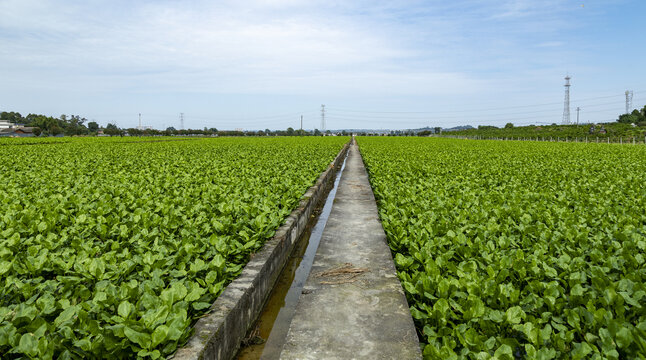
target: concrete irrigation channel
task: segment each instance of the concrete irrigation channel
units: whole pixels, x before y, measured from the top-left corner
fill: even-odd
[[[265,323],[267,344],[252,350],[244,349],[240,358],[285,359],[419,359],[421,354],[415,329],[378,215],[375,201],[358,147],[354,140],[343,148],[329,168],[319,178],[316,184],[308,190],[299,206],[288,218],[286,222],[245,267],[241,275],[228,286],[212,306],[209,315],[199,320],[195,326],[195,332],[187,344],[174,355],[174,359],[234,359],[242,344],[258,333],[258,319]],[[313,218],[318,205],[324,215]],[[337,172],[345,162],[339,179]]]
[[[342,172],[346,164],[345,160],[341,169],[337,172],[333,187],[330,190],[324,203],[316,212],[318,215],[313,216],[311,227],[306,228],[281,274],[255,326],[238,354],[237,360],[277,359],[281,351],[298,302],[309,273],[325,227],[330,214]]]
[[[379,218],[375,200],[358,146],[354,142],[350,149],[329,218],[321,239],[310,274],[304,287],[279,359],[421,359],[421,353],[415,328],[401,284],[397,277],[391,253]]]
[[[186,360],[209,359],[232,359],[238,351],[242,342],[254,325],[268,297],[298,240],[308,226],[309,219],[320,201],[324,199],[335,178],[336,173],[345,159],[349,147],[347,143],[326,171],[321,174],[314,185],[308,189],[298,206],[287,218],[284,224],[276,232],[273,238],[266,242],[264,246],[245,266],[240,276],[230,283],[212,305],[209,314],[196,322],[194,333],[185,346],[176,352],[172,358]]]

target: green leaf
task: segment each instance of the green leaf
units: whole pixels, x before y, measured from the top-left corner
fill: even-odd
[[[408,268],[414,264],[414,259],[411,257],[407,257],[400,254],[396,254],[395,257],[395,261],[398,267],[399,268],[403,269],[407,269]]]
[[[525,344],[525,346],[524,346],[527,358],[533,359],[537,358],[537,351],[533,345],[529,344]]]
[[[192,282],[194,283],[190,283],[189,291],[185,297],[184,300],[188,302],[192,302],[197,300],[201,298],[201,297],[206,291],[206,289],[202,288],[196,283]]]
[[[170,288],[163,290],[160,297],[169,307],[175,303],[183,299],[187,294],[187,290],[185,286],[180,282],[173,282]]]
[[[160,324],[165,323],[170,311],[169,307],[167,305],[163,305],[157,308],[149,310],[142,316],[142,320],[147,329],[152,329],[156,328]]]
[[[593,351],[591,346],[587,343],[585,342],[581,342],[583,343],[576,343],[574,344],[574,348],[571,354],[572,355],[572,359],[584,359]]]
[[[35,306],[31,305],[27,305],[23,303],[16,308],[14,318],[16,320],[20,319],[24,319],[31,322],[35,319],[38,314],[38,310]]]
[[[207,273],[205,280],[208,285],[216,283],[218,279],[218,273],[215,271],[211,271]]]
[[[519,306],[515,306],[510,308],[505,312],[505,319],[508,323],[513,324],[519,324],[525,317],[525,313]]]
[[[123,237],[127,237],[128,235],[128,227],[125,225],[120,225],[119,229],[120,231],[120,236]]]
[[[485,348],[485,349],[489,350],[493,350],[496,344],[496,338],[494,337],[490,337],[490,338],[486,340],[484,344]]]
[[[509,345],[505,344],[503,344],[495,351],[494,356],[495,359],[506,359],[513,360],[513,350]]]
[[[89,272],[96,278],[98,279],[102,278],[103,275],[105,271],[105,266],[104,262],[100,259],[93,258],[90,262],[88,268]]]
[[[548,360],[555,359],[557,355],[556,349],[545,347],[538,350],[536,358],[538,360]]]
[[[107,299],[107,295],[105,292],[101,292],[101,291],[96,293],[94,299],[92,300],[96,303],[98,303],[105,302]]]
[[[197,259],[195,262],[191,263],[190,268],[190,272],[192,273],[196,273],[205,269],[208,267],[204,261],[200,259]]]
[[[185,329],[188,325],[186,315],[187,317],[186,311],[183,310],[175,314],[171,314],[172,318],[168,323],[168,330],[167,339],[170,340],[176,341],[180,339]]]
[[[152,348],[156,347],[158,345],[164,341],[168,335],[168,327],[164,325],[160,325],[153,331],[152,336]]]
[[[4,261],[0,260],[0,275],[3,275],[8,272],[11,268],[13,264],[12,262],[8,261]]]
[[[618,347],[623,349],[628,348],[631,343],[632,343],[634,339],[630,330],[624,327],[622,327],[616,334],[615,339]]]
[[[54,320],[54,324],[58,327],[67,322],[73,320],[73,317],[76,315],[77,311],[77,307],[75,306],[69,306],[69,307],[59,314],[59,316]]]
[[[576,296],[581,296],[584,294],[584,290],[582,286],[580,284],[576,284],[571,290],[571,295]]]
[[[210,303],[204,302],[196,302],[192,303],[192,305],[193,308],[198,311],[206,309],[210,307],[211,305]]]
[[[76,340],[73,342],[76,347],[80,348],[85,351],[90,351],[92,347],[92,343],[91,342],[88,338],[84,338],[82,339]]]
[[[34,336],[35,335],[28,333],[24,333],[20,338],[19,343],[16,349],[17,352],[25,354],[31,357],[35,357],[39,352],[38,347],[38,342]]]
[[[142,348],[148,350],[150,349],[152,340],[150,335],[145,333],[136,331],[131,328],[126,326],[124,329],[124,333],[127,338],[131,341],[137,344]]]
[[[134,307],[131,303],[126,300],[125,300],[120,303],[120,304],[118,308],[118,314],[125,319],[127,319],[131,313],[133,311]]]
[[[516,326],[520,326],[520,331],[522,331],[530,342],[535,345],[538,345],[538,337],[539,333],[538,329],[534,329],[534,324],[532,323],[527,322],[522,325],[523,326],[517,325],[513,327],[516,328]]]

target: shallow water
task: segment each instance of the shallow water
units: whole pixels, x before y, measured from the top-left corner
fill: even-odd
[[[304,285],[309,275],[322,234],[330,214],[338,186],[347,158],[347,153],[342,165],[336,175],[334,183],[318,216],[312,220],[301,236],[292,254],[275,285],[256,325],[258,331],[255,335],[265,340],[263,344],[251,345],[242,348],[238,355],[237,360],[274,359],[278,359],[288,331]]]

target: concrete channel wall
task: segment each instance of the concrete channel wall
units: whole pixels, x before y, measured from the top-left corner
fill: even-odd
[[[211,307],[210,313],[195,324],[195,333],[184,347],[177,351],[173,358],[182,360],[213,359],[231,359],[236,355],[242,341],[259,316],[268,297],[285,264],[288,260],[295,244],[306,227],[312,213],[321,199],[325,199],[330,183],[334,181],[336,173],[340,167],[349,148],[347,143],[325,172],[321,174],[315,184],[308,189],[298,206],[287,218],[284,224],[276,232],[273,238],[266,242],[264,246],[245,266],[240,276],[228,285]]]

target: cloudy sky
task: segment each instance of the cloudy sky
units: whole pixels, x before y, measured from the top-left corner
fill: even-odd
[[[179,114],[184,112],[185,128],[216,127],[220,129],[273,129],[298,128],[302,113],[305,129],[320,128],[320,107],[326,104],[327,129],[356,128],[398,129],[431,126],[529,124],[560,123],[563,111],[563,78],[567,72],[572,76],[572,111],[581,106],[581,121],[611,121],[625,109],[625,90],[634,90],[634,107],[646,105],[646,21],[646,2],[642,0],[496,0],[358,1],[250,0],[244,1],[0,0],[0,110],[52,115],[77,114],[104,125],[111,121],[122,127],[136,126],[141,112],[144,125],[179,128]]]

